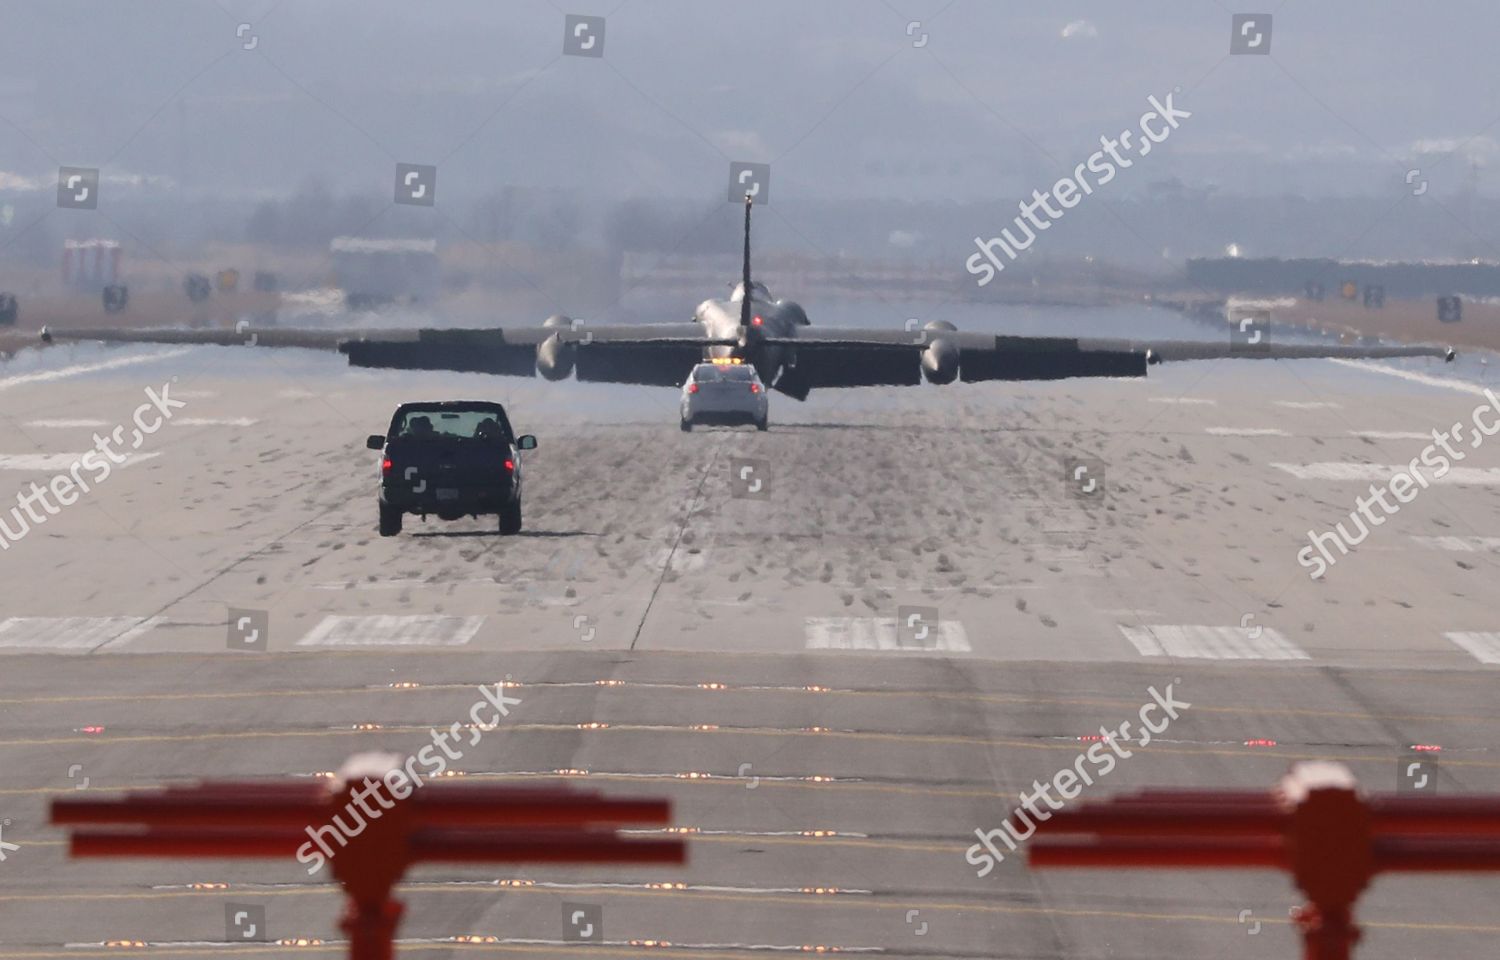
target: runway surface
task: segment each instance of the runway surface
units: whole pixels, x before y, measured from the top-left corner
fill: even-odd
[[[823,392],[804,405],[773,398],[771,430],[676,430],[675,391],[347,369],[336,356],[211,348],[113,350],[81,347],[22,355],[0,370],[0,494],[51,480],[163,386],[185,405],[104,482],[0,551],[0,840],[16,845],[0,864],[0,958],[340,953],[337,889],[294,862],[71,861],[44,811],[53,797],[200,777],[314,776],[369,748],[409,754],[468,712],[480,683],[508,682],[523,703],[452,765],[473,782],[534,782],[557,773],[613,793],[670,796],[691,846],[686,869],[420,868],[404,891],[403,954],[734,957],[813,948],[904,957],[1114,958],[1295,956],[1292,888],[1280,874],[1033,872],[1014,854],[980,878],[964,851],[1004,818],[1020,791],[1070,765],[1100,728],[1135,718],[1155,687],[1191,704],[1166,731],[1083,792],[1095,798],[1149,785],[1266,788],[1296,759],[1341,759],[1370,790],[1396,790],[1414,744],[1440,793],[1500,789],[1500,610],[1493,597],[1500,542],[1500,438],[1484,443],[1314,582],[1296,558],[1309,533],[1347,520],[1357,497],[1485,402],[1483,386],[1435,363],[1222,362],[1156,367],[1148,380]],[[500,539],[486,522],[409,521],[401,538],[375,535],[376,457],[362,444],[404,399],[499,398],[541,447],[526,458],[526,534]],[[1500,880],[1471,877],[1383,878],[1362,902],[1363,958],[1490,956],[1500,927],[1491,911]],[[602,943],[575,942],[566,905],[587,905]],[[269,944],[236,942],[232,915],[249,906]]]

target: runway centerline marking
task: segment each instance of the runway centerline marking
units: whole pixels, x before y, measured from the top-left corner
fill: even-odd
[[[1396,474],[1410,471],[1407,464],[1389,465],[1346,462],[1320,462],[1311,464],[1270,463],[1271,467],[1290,474],[1298,479],[1343,482],[1387,481]],[[1438,477],[1434,471],[1421,471],[1428,482],[1437,485],[1469,485],[1492,486],[1500,485],[1500,468],[1452,467],[1445,475]]]
[[[1147,625],[1141,626],[1118,625],[1121,632],[1142,656],[1227,660],[1310,660],[1309,655],[1272,628],[1260,626]]]
[[[25,454],[0,454],[0,470],[37,473],[66,473],[85,456],[92,455],[101,462],[106,462],[103,455],[94,449],[83,453]],[[160,456],[160,452],[121,451],[125,461],[111,466],[122,468],[133,466]]]
[[[40,429],[95,429],[105,427],[109,425],[107,421],[100,419],[40,419],[28,422],[24,425],[29,428]]]
[[[1432,439],[1432,434],[1415,431],[1393,431],[1371,430],[1350,430],[1349,435],[1363,439],[1388,440],[1428,440]]]
[[[1217,436],[1229,436],[1252,437],[1266,436],[1291,437],[1290,433],[1279,428],[1264,428],[1215,426],[1205,428],[1206,433]]]
[[[1500,551],[1500,537],[1478,536],[1459,536],[1451,535],[1425,536],[1413,535],[1412,540],[1422,546],[1454,552],[1479,552]]]
[[[343,616],[336,615],[326,617],[296,644],[302,646],[455,646],[468,644],[482,627],[485,618],[481,616],[460,617],[437,615],[405,615]]]
[[[1500,665],[1500,632],[1450,632],[1443,634],[1448,640],[1470,654],[1481,663]]]

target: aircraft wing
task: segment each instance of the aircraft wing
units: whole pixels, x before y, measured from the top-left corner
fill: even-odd
[[[247,327],[240,330],[118,329],[43,329],[43,342],[95,342],[307,348],[337,351],[347,356],[352,367],[435,370],[533,377],[537,372],[538,348],[552,337],[572,349],[577,377],[583,381],[679,386],[692,366],[701,360],[705,346],[736,343],[705,337],[703,327],[696,323],[617,325],[591,325],[578,320],[563,326],[468,329],[373,329],[305,330]]]
[[[939,341],[957,352],[958,378],[965,382],[996,380],[1047,380],[1080,377],[1119,377],[1144,376],[1148,365],[1166,361],[1220,359],[1293,359],[1314,358],[1385,359],[1403,357],[1434,357],[1453,360],[1453,350],[1444,347],[1299,344],[1287,343],[1248,344],[999,335],[922,328],[906,330],[838,328],[823,328],[812,334],[763,341],[793,351],[795,358],[788,373],[797,388],[879,385],[915,385],[920,379],[919,365],[912,360],[922,351],[940,352]]]

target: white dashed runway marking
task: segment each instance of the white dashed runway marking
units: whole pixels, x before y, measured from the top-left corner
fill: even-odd
[[[1425,385],[1454,390],[1489,399],[1492,394],[1491,389],[1468,381],[1432,376],[1414,371],[1393,368],[1369,361],[1338,359],[1331,359],[1332,363],[1340,364],[1369,372],[1391,376]]]
[[[484,621],[484,616],[460,617],[436,615],[376,615],[372,616],[328,616],[298,642],[298,646],[454,646],[467,644],[478,632]]]
[[[84,453],[60,453],[56,454],[20,454],[10,455],[0,454],[0,470],[7,470],[37,473],[66,473],[87,454]],[[123,463],[110,465],[114,468],[122,468],[135,465],[160,456],[160,452],[132,452],[128,453],[121,451],[119,455],[127,457]],[[109,462],[105,456],[95,451],[89,451],[101,462]]]
[[[963,625],[957,621],[942,620],[926,629],[928,635],[920,638],[906,631],[898,631],[896,618],[826,617],[808,617],[805,621],[806,649],[865,650],[888,652],[970,652],[970,646]],[[925,629],[918,626],[918,633]]]
[[[1356,438],[1379,440],[1431,440],[1431,434],[1414,431],[1353,430],[1348,433]]]
[[[1412,536],[1415,542],[1426,547],[1454,552],[1475,552],[1500,551],[1500,537],[1468,536]]]
[[[1274,405],[1286,408],[1303,410],[1322,409],[1336,409],[1341,408],[1341,404],[1331,401],[1297,401],[1280,400],[1273,401]]]
[[[105,647],[114,648],[123,647],[161,623],[161,618],[115,617],[15,617],[0,621],[0,650],[48,650],[81,653]]]
[[[1339,462],[1323,462],[1308,464],[1271,463],[1270,466],[1304,480],[1341,481],[1353,482],[1388,481],[1398,472],[1408,472],[1408,465],[1388,465]],[[1444,485],[1500,485],[1500,468],[1483,468],[1453,467],[1442,477],[1436,476],[1437,470],[1419,464],[1419,471],[1430,483]]]
[[[1291,436],[1288,432],[1278,428],[1252,428],[1230,427],[1208,427],[1204,430],[1209,434],[1219,436],[1235,436],[1246,437],[1273,436],[1286,437]]]
[[[1181,405],[1217,405],[1217,400],[1206,398],[1180,397],[1153,397],[1148,399],[1148,402]]]
[[[1158,625],[1134,626],[1119,625],[1119,629],[1142,656],[1229,660],[1293,660],[1310,659],[1309,655],[1273,629],[1261,626],[1243,627],[1236,626]]]
[[[182,348],[164,352],[117,357],[96,363],[75,365],[0,379],[0,391],[35,383],[46,383],[92,373],[175,358],[189,352],[189,348]]]
[[[1444,634],[1446,638],[1459,647],[1469,653],[1478,661],[1485,664],[1500,664],[1500,633],[1490,632],[1451,632]]]
[[[240,427],[246,427],[254,425],[259,422],[257,419],[241,417],[220,419],[208,418],[175,418],[167,422],[174,426],[187,427],[229,426]]]
[[[108,426],[107,421],[91,419],[45,419],[27,422],[25,426],[29,428],[44,429],[96,429]]]

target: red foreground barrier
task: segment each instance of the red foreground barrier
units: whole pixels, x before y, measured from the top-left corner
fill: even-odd
[[[683,841],[623,839],[615,833],[616,826],[669,823],[671,802],[658,799],[606,799],[602,794],[563,788],[539,789],[435,782],[417,787],[386,778],[398,757],[382,755],[353,757],[335,781],[268,783],[209,782],[194,786],[132,792],[109,801],[69,797],[52,801],[51,823],[76,828],[70,839],[71,857],[299,858],[325,859],[348,898],[341,927],[349,937],[351,960],[390,960],[403,906],[390,895],[410,865],[420,862],[477,863],[685,863]],[[119,829],[92,829],[109,824]]]
[[[1419,798],[1396,795],[1363,796],[1349,770],[1335,763],[1301,763],[1270,792],[1151,790],[1057,812],[1038,826],[1027,856],[1032,867],[1231,868],[1262,868],[1288,871],[1309,901],[1296,916],[1305,944],[1304,960],[1348,960],[1360,934],[1352,918],[1356,900],[1379,872],[1500,871],[1500,799],[1487,797]]]

